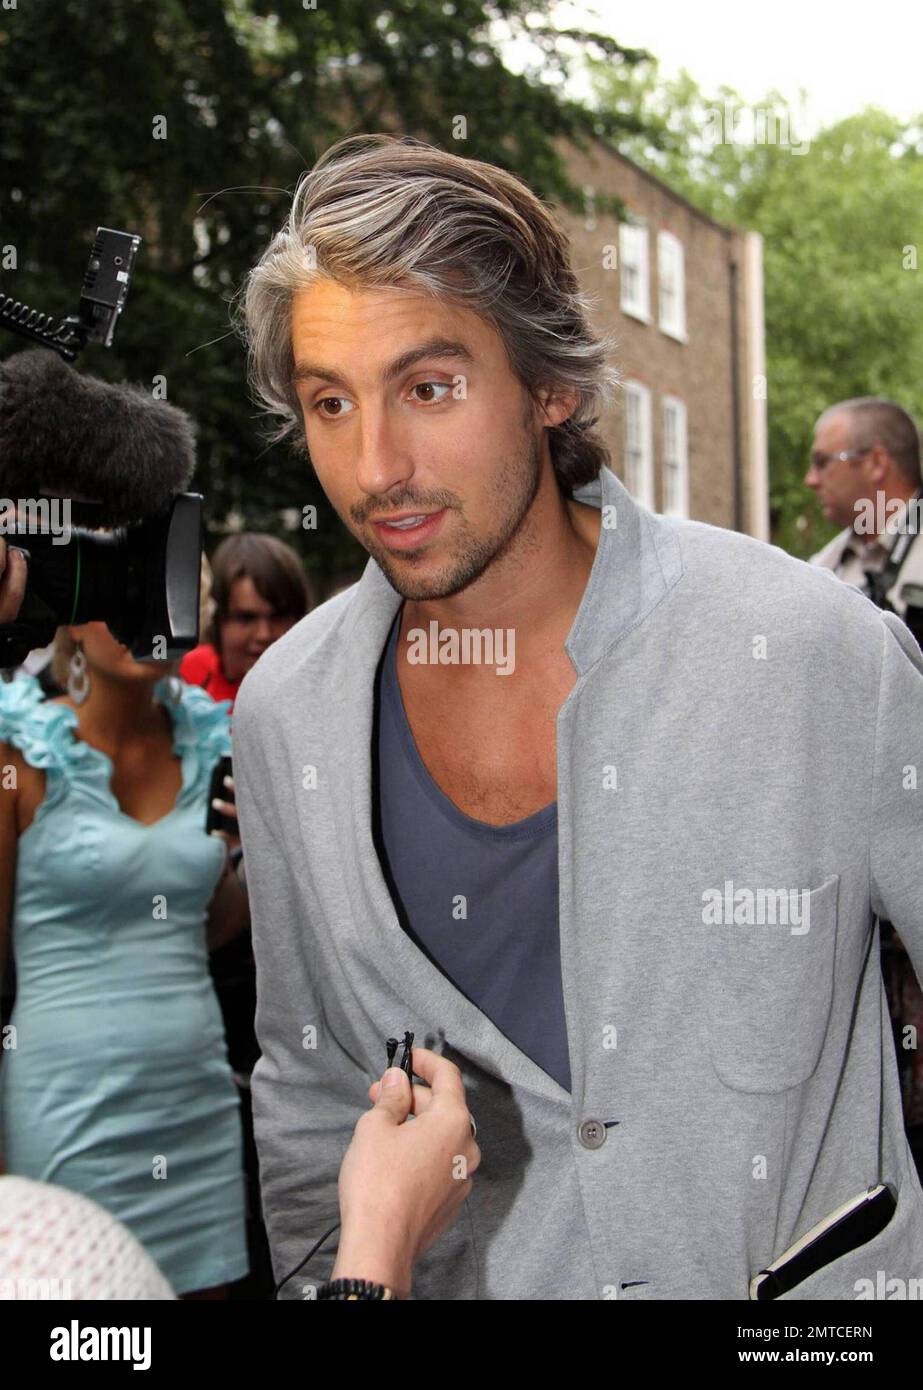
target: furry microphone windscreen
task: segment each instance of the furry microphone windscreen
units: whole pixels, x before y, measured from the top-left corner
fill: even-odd
[[[195,468],[195,425],[184,411],[151,397],[143,388],[122,383],[111,384],[78,372],[51,349],[36,348],[13,355],[0,362],[0,497],[15,500],[51,496],[71,499],[72,524],[103,528],[138,522],[167,511],[174,494],[187,488]]]

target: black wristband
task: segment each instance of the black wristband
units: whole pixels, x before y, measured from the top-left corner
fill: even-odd
[[[381,1284],[359,1279],[341,1278],[325,1282],[317,1291],[317,1300],[334,1301],[373,1301],[396,1300],[396,1296],[392,1290]]]

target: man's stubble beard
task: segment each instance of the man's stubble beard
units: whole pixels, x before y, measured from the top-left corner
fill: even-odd
[[[396,566],[390,553],[369,552],[397,593],[405,600],[424,601],[446,598],[460,592],[479,578],[489,566],[502,560],[512,549],[537,494],[541,476],[542,457],[540,438],[529,432],[525,448],[509,469],[504,471],[495,481],[493,492],[497,513],[506,515],[494,535],[483,537],[475,536],[462,520],[454,554],[441,574],[416,581],[412,575]],[[525,549],[531,552],[538,542],[534,537]],[[524,552],[516,561],[521,564],[526,558]],[[404,552],[409,559],[415,552]]]

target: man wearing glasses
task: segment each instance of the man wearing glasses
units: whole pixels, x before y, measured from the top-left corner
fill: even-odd
[[[919,526],[920,508],[907,505],[921,494],[919,435],[912,417],[898,405],[884,398],[862,397],[833,404],[818,418],[805,484],[814,491],[826,517],[845,528],[810,560],[834,571],[839,578],[863,590],[872,600],[904,617],[907,603],[901,592],[906,584],[923,584],[923,545],[918,536],[905,534]],[[898,565],[888,563],[892,556]]]
[[[811,562],[832,569],[839,578],[859,588],[879,606],[889,608],[907,621],[919,641],[918,624],[913,614],[907,615],[908,585],[923,584],[923,543],[921,539],[921,474],[918,430],[908,412],[887,399],[868,397],[848,400],[829,407],[818,420],[805,484],[816,493],[825,516],[846,528],[812,558]],[[882,966],[901,1080],[905,1127],[918,1170],[923,1174],[923,1050],[907,1045],[923,1028],[923,996],[905,948],[889,922],[880,921]]]

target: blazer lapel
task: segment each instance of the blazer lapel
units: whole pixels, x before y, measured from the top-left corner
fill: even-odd
[[[348,927],[359,950],[366,955],[421,1019],[436,1019],[448,1042],[488,1072],[548,1099],[570,1101],[571,1095],[514,1044],[456,988],[402,930],[382,872],[372,834],[372,739],[375,673],[400,599],[373,558],[369,560],[348,613],[332,659],[331,688],[342,694],[333,718],[332,761],[338,770],[333,790],[339,834],[352,851],[347,883],[353,909]],[[603,468],[598,478],[575,492],[576,499],[606,509],[594,565],[565,646],[579,678],[558,718],[558,781],[559,833],[562,815],[577,820],[579,808],[571,806],[561,743],[564,709],[580,698],[584,675],[620,637],[640,623],[683,574],[679,546],[670,529],[639,507],[611,470]],[[568,1028],[575,1097],[579,1092],[578,1019]],[[565,959],[576,922],[559,922],[565,1002],[567,998]],[[559,887],[563,901],[570,901],[570,865],[559,846]]]
[[[372,834],[372,740],[375,673],[390,627],[401,600],[372,559],[365,569],[336,659],[341,665],[332,685],[343,693],[337,720],[336,759],[343,772],[339,783],[346,793],[336,802],[344,843],[352,846],[348,887],[354,908],[349,925],[357,944],[419,1019],[436,1020],[445,1041],[490,1074],[554,1101],[570,1101],[570,1094],[504,1035],[470,1000],[449,981],[402,929],[380,866]]]

